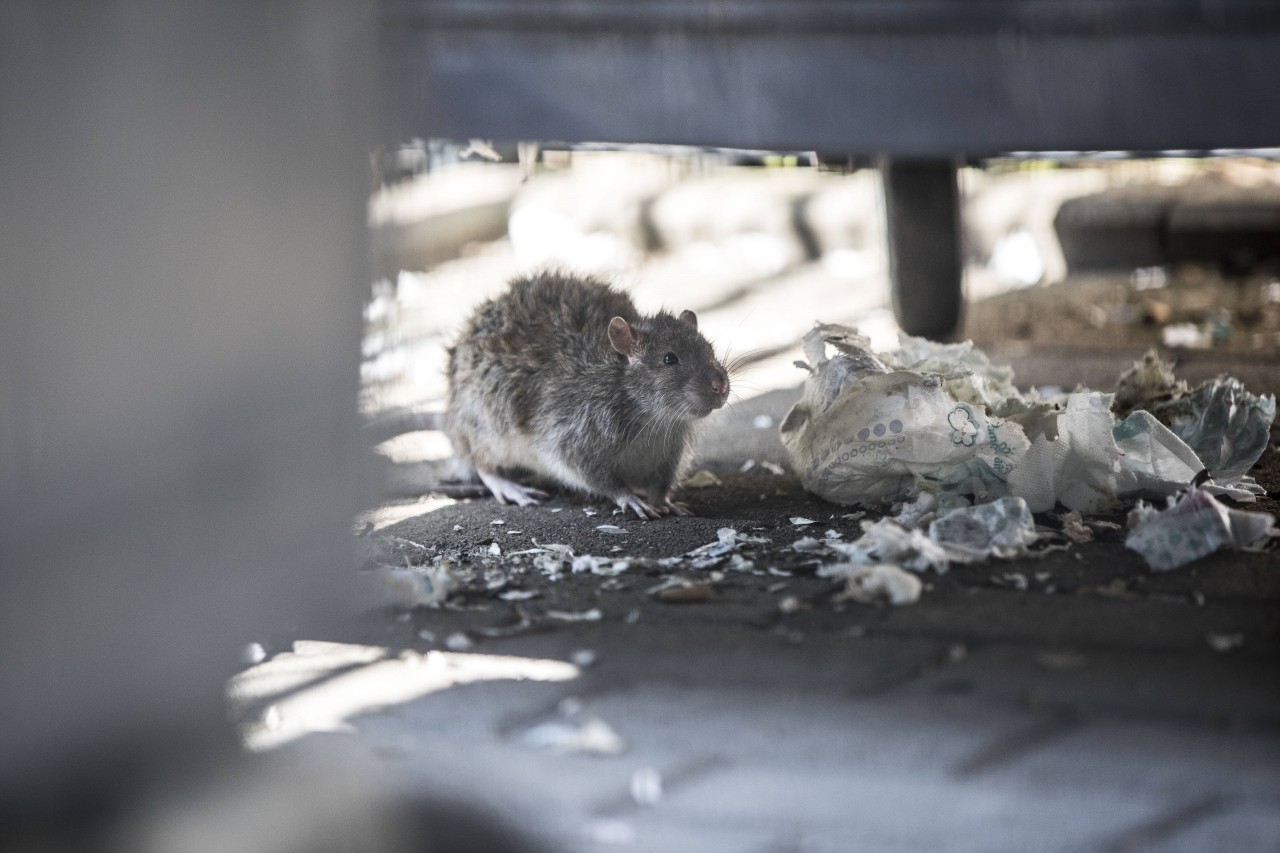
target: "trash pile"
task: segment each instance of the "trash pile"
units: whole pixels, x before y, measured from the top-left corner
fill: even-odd
[[[872,353],[869,341],[847,326],[818,325],[803,340],[807,361],[796,364],[809,372],[802,396],[781,425],[781,439],[805,488],[836,504],[872,506],[905,503],[897,520],[882,519],[849,548],[849,566],[893,564],[917,571],[990,556],[1011,556],[1037,539],[1032,513],[1049,511],[1060,505],[1077,514],[1108,513],[1136,500],[1125,545],[1141,553],[1154,570],[1172,569],[1220,548],[1247,548],[1277,535],[1272,515],[1227,508],[1217,497],[1248,503],[1266,492],[1247,474],[1266,448],[1276,411],[1275,397],[1251,395],[1235,378],[1218,378],[1193,389],[1173,377],[1172,366],[1150,352],[1121,376],[1115,393],[1084,389],[1045,396],[1016,390],[1011,368],[995,366],[969,342],[943,345],[904,335],[893,353]],[[1155,510],[1147,501],[1166,501],[1167,510]]]

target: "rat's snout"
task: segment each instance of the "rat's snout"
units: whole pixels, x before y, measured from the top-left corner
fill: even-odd
[[[729,391],[729,379],[727,373],[722,369],[717,369],[713,375],[710,382],[710,389],[712,393],[717,399],[717,405],[722,404],[727,398]]]

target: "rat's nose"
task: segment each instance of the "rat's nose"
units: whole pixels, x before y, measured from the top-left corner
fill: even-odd
[[[725,397],[728,393],[729,383],[727,375],[721,371],[716,374],[711,381],[710,386],[712,393],[718,397]]]

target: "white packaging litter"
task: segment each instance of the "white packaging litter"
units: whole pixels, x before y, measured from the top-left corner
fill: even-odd
[[[993,556],[1003,559],[1010,559],[1026,554],[1029,546],[1035,543],[1039,538],[1032,515],[1025,500],[1018,497],[1005,497],[990,503],[954,509],[929,524],[929,538],[944,548],[950,559],[959,562],[975,562],[988,559]]]
[[[1222,549],[1240,550],[1280,534],[1276,529],[1274,516],[1267,513],[1245,511],[1228,508],[1203,489],[1196,488],[1175,499],[1170,499],[1167,509],[1158,510],[1141,500],[1128,517],[1129,532],[1124,543],[1127,547],[1140,553],[1153,571],[1168,571]]]
[[[869,342],[847,326],[817,326],[803,339],[810,372],[802,400],[794,406],[781,426],[781,436],[804,487],[837,504],[872,504],[908,499],[925,490],[989,497],[1006,495],[1005,481],[1030,444],[1019,426],[989,415],[980,404],[958,401],[945,390],[945,376],[889,369],[868,350]],[[827,357],[826,345],[834,346],[837,355]]]
[[[1171,366],[1150,352],[1121,377],[1116,395],[1084,389],[1048,400],[1022,396],[1012,384],[1012,370],[994,365],[970,343],[941,345],[903,335],[896,352],[872,353],[867,339],[845,326],[819,324],[803,338],[809,376],[802,395],[781,426],[781,439],[805,488],[834,503],[874,505],[903,500],[903,521],[914,522],[940,510],[919,502],[927,493],[943,501],[971,495],[979,504],[1007,496],[1022,497],[1031,512],[1047,512],[1060,504],[1073,511],[1092,514],[1114,508],[1120,499],[1169,497],[1208,477],[1207,492],[1250,501],[1263,490],[1246,473],[1265,449],[1276,410],[1274,397],[1250,395],[1236,379],[1221,378],[1192,390],[1173,377]],[[1113,409],[1128,415],[1117,422]]]

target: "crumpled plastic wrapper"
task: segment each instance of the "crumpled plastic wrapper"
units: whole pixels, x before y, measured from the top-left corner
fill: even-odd
[[[921,530],[904,528],[892,519],[884,518],[874,523],[863,522],[864,533],[856,542],[849,543],[833,540],[825,543],[828,548],[840,554],[852,565],[871,565],[889,563],[917,572],[922,572],[932,569],[940,573],[947,571],[950,558],[948,552],[940,545],[932,540]]]
[[[1006,495],[1005,481],[1013,462],[1029,445],[1019,426],[988,415],[981,404],[956,400],[946,389],[947,376],[890,369],[869,351],[869,341],[844,326],[818,326],[803,338],[811,374],[802,398],[781,425],[781,438],[806,489],[840,504],[872,504],[905,499],[927,490],[990,497]],[[838,351],[832,358],[825,353],[828,343]]]
[[[1170,499],[1168,507],[1162,511],[1140,501],[1128,517],[1129,532],[1124,543],[1127,547],[1140,553],[1153,571],[1166,571],[1177,568],[1219,550],[1241,550],[1280,534],[1275,527],[1275,519],[1271,514],[1231,509],[1219,502],[1207,490],[1195,488],[1176,499]]]
[[[1028,548],[1040,538],[1035,528],[1035,523],[1026,501],[1018,497],[1005,497],[989,503],[955,509],[941,516],[929,524],[929,538],[943,547],[951,559],[958,562],[977,562],[993,556],[1004,559],[1010,559],[1027,553]]]
[[[927,533],[922,529],[904,526],[892,517],[863,523],[863,535],[853,542],[829,540],[822,543],[826,548],[839,554],[852,566],[882,565],[889,564],[920,573],[931,569],[941,574],[947,571],[951,562],[972,563],[995,557],[1008,559],[1026,554],[1029,547],[1039,539],[1032,516],[1024,499],[1006,496],[990,503],[957,507],[944,512],[929,523]]]
[[[1213,481],[1205,487],[1210,493],[1248,502],[1265,492],[1247,473],[1265,451],[1276,414],[1276,401],[1272,395],[1252,395],[1234,378],[1222,377],[1206,382],[1194,390],[1174,377],[1171,363],[1163,361],[1154,351],[1149,351],[1119,378],[1115,407],[1119,413],[1145,408],[1185,444],[1209,473]]]

